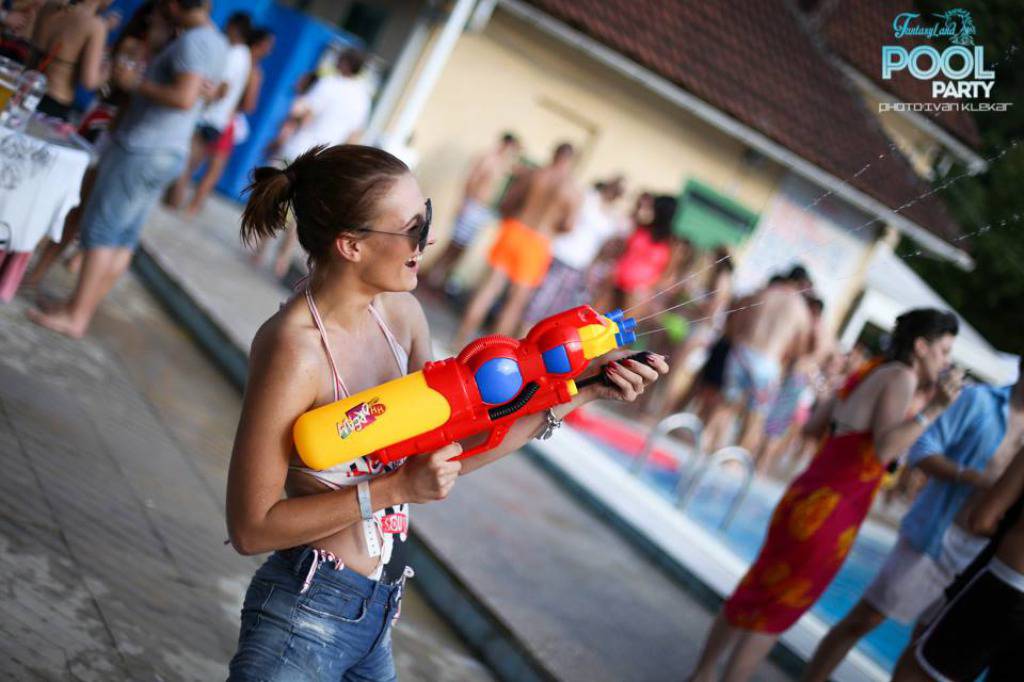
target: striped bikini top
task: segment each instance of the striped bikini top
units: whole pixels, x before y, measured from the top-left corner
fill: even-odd
[[[304,466],[292,465],[289,469],[299,471],[311,476],[332,489],[339,489],[360,483],[397,469],[405,460],[401,460],[382,465],[376,460],[361,457],[354,461],[319,471]],[[380,565],[372,578],[378,578],[391,556],[395,535],[404,542],[407,537],[409,522],[409,511],[406,503],[376,511],[374,515],[376,525],[383,539]],[[305,296],[311,315],[320,335],[331,370],[335,401],[351,395],[338,370],[323,322],[310,290],[306,287]],[[368,310],[379,326],[390,348],[401,375],[408,374],[408,355],[404,348],[400,345],[381,315],[371,303]]]

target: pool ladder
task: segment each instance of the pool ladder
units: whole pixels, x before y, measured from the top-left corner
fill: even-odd
[[[685,431],[691,434],[694,441],[693,450],[697,455],[691,455],[686,463],[681,464],[683,471],[675,491],[675,503],[680,510],[684,510],[692,500],[702,480],[712,468],[731,463],[738,463],[743,469],[743,479],[735,494],[726,514],[719,525],[719,530],[726,531],[746,498],[753,479],[755,468],[753,459],[747,449],[737,446],[724,447],[709,456],[701,457],[699,453],[704,424],[697,415],[687,412],[680,412],[668,416],[658,422],[648,435],[641,450],[631,468],[632,473],[638,474],[644,469],[658,441],[676,431]]]

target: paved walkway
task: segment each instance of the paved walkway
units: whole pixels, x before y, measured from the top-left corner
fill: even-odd
[[[217,680],[226,678],[226,664],[234,649],[242,594],[260,559],[243,557],[224,544],[223,497],[227,461],[240,407],[240,395],[131,275],[118,284],[86,339],[76,343],[30,324],[23,316],[24,298],[0,307],[0,449],[3,472],[0,482],[0,680]],[[406,601],[396,639],[398,667],[403,680],[490,680],[491,675],[413,589]],[[65,292],[71,281],[59,271],[47,288]]]
[[[151,680],[156,679],[214,680],[223,678],[237,632],[239,594],[257,563],[224,546],[223,514],[213,490],[158,419],[114,355],[91,338],[76,344],[34,327],[22,318],[20,302],[0,308],[0,441],[4,473],[0,480],[0,557],[4,596],[0,610],[0,648],[3,652],[3,672],[11,679]]]
[[[415,535],[444,565],[448,578],[480,604],[514,646],[522,648],[539,676],[570,680],[645,680],[682,679],[694,664],[711,618],[707,610],[686,592],[521,456],[512,456],[490,469],[459,481],[446,503],[421,506],[413,510]],[[147,253],[173,281],[205,311],[237,349],[247,348],[254,332],[288,292],[274,283],[267,270],[252,269],[237,242],[237,209],[217,201],[196,222],[188,223],[159,210],[147,227],[144,240]],[[447,341],[456,321],[447,307],[427,294],[421,294],[435,337]],[[768,664],[757,679],[774,680],[787,678],[776,668]],[[472,619],[463,619],[464,635],[473,639]],[[421,587],[429,593],[433,587],[422,579]]]

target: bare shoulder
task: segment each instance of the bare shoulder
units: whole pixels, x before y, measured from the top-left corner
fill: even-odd
[[[399,339],[411,339],[419,325],[424,324],[426,319],[421,303],[411,292],[388,292],[379,295],[377,299],[386,321],[391,329],[395,332]]]
[[[303,321],[293,306],[294,302],[285,306],[261,325],[253,340],[250,353],[250,364],[252,369],[261,368],[272,372],[285,371],[296,377],[314,377],[321,368],[322,347],[319,342],[319,338],[312,323]]]
[[[96,36],[105,37],[108,32],[108,24],[103,18],[97,15],[94,15],[89,18],[87,25],[87,31],[89,35]]]
[[[898,394],[911,394],[915,390],[916,384],[914,377],[911,372],[907,370],[906,366],[896,362],[889,362],[878,367],[866,381],[874,385],[880,393],[892,392]]]

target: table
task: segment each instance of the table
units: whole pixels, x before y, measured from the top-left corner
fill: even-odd
[[[90,145],[76,136],[66,134],[43,117],[35,117],[23,133],[0,126],[0,301],[7,302],[12,299],[20,283],[32,253],[42,238],[60,241],[67,213],[80,203],[80,189],[84,175],[95,155]]]

